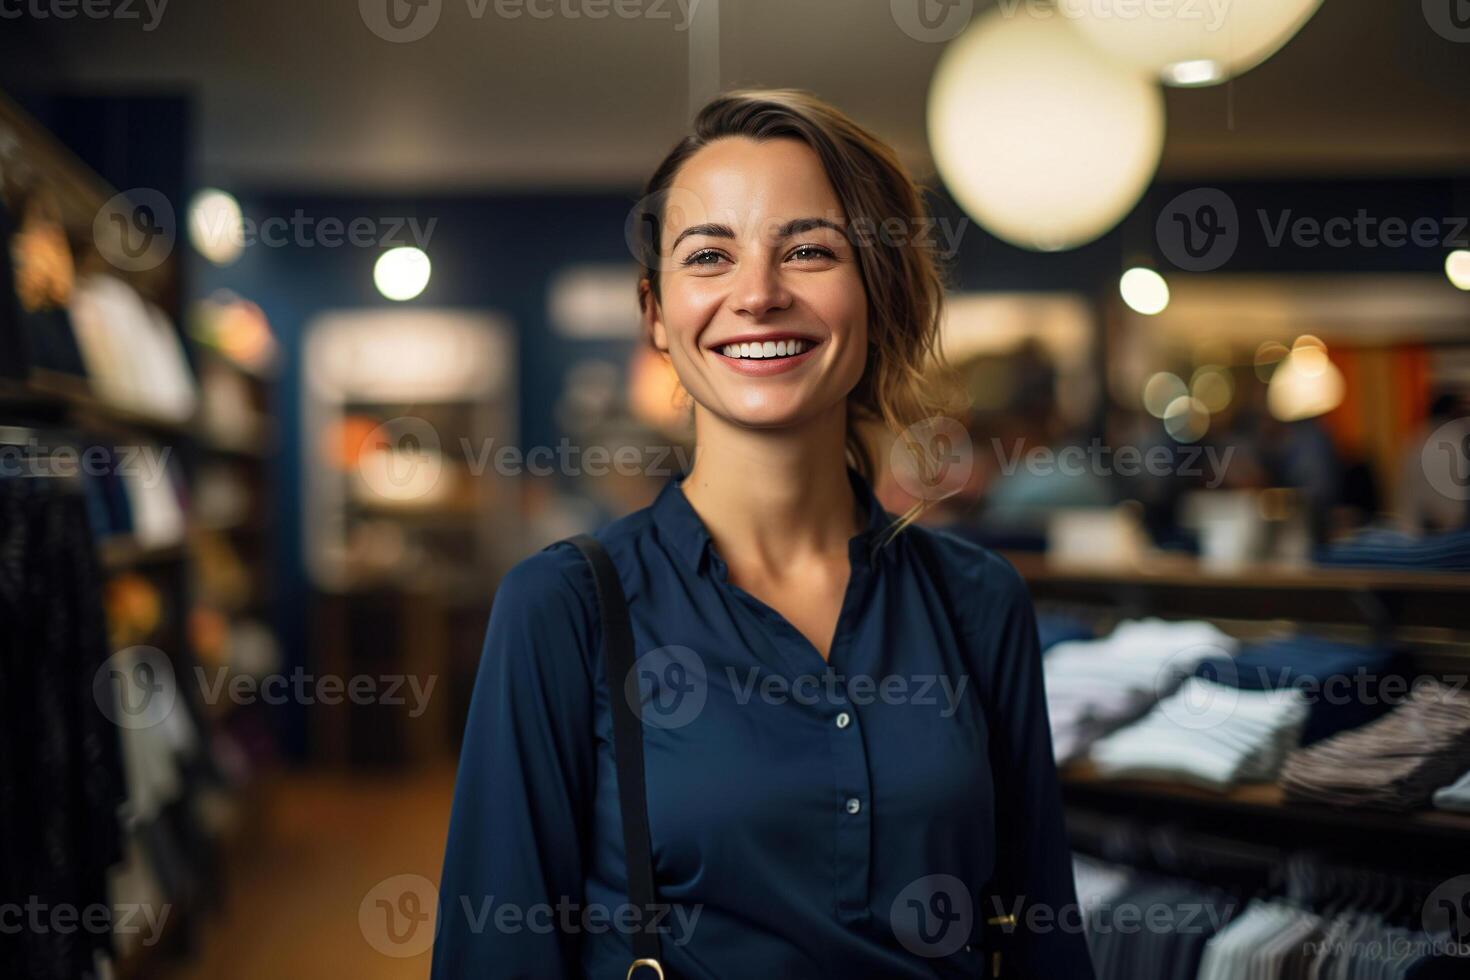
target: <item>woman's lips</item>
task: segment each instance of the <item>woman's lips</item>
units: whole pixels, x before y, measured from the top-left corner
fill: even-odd
[[[795,355],[759,358],[737,358],[724,355],[718,348],[711,348],[710,353],[720,362],[737,373],[750,377],[763,377],[784,373],[795,369],[808,360],[821,346],[820,342],[808,342],[805,350]]]

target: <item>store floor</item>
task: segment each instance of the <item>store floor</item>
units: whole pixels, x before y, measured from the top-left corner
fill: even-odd
[[[371,943],[358,914],[370,892],[399,875],[419,875],[435,883],[439,879],[454,777],[453,767],[446,765],[422,772],[397,775],[297,774],[277,777],[261,805],[260,823],[233,863],[233,877],[224,913],[211,919],[198,954],[162,973],[162,980],[319,980],[324,977],[349,977],[359,980],[427,977],[431,955],[426,951],[410,956],[385,955]]]

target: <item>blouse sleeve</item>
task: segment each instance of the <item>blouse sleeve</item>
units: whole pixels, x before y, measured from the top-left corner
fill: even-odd
[[[512,568],[496,592],[465,730],[441,880],[438,922],[431,974],[433,980],[458,980],[475,977],[520,978],[573,976],[578,970],[578,938],[564,931],[559,907],[580,906],[584,898],[584,862],[595,776],[591,644],[594,640],[591,578],[576,551],[566,545],[539,552]]]
[[[1019,907],[1009,976],[1092,980],[1094,973],[1077,902],[1070,844],[1066,832],[1044,688],[1041,654],[1033,605],[1023,579],[1010,564],[988,552],[986,566],[991,585],[981,593],[994,599],[976,622],[984,646],[976,651],[986,676],[987,710],[992,711],[991,734],[997,743],[992,754],[997,771],[993,773],[999,847],[996,861],[1008,861]],[[987,918],[998,913],[987,907],[980,913]]]

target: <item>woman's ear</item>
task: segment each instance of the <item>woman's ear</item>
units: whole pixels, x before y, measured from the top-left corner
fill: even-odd
[[[650,280],[645,277],[639,281],[639,300],[642,324],[644,333],[657,351],[667,354],[669,349],[667,334],[663,321],[658,301],[652,289]]]

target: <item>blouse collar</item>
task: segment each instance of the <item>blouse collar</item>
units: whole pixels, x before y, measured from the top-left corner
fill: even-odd
[[[709,532],[683,492],[680,480],[670,480],[661,490],[651,506],[652,517],[662,540],[697,572],[703,573],[713,553]],[[890,526],[894,519],[883,507],[869,483],[850,465],[847,469],[849,480],[865,517],[865,527],[849,541],[849,552],[854,561],[868,561],[880,537]]]

